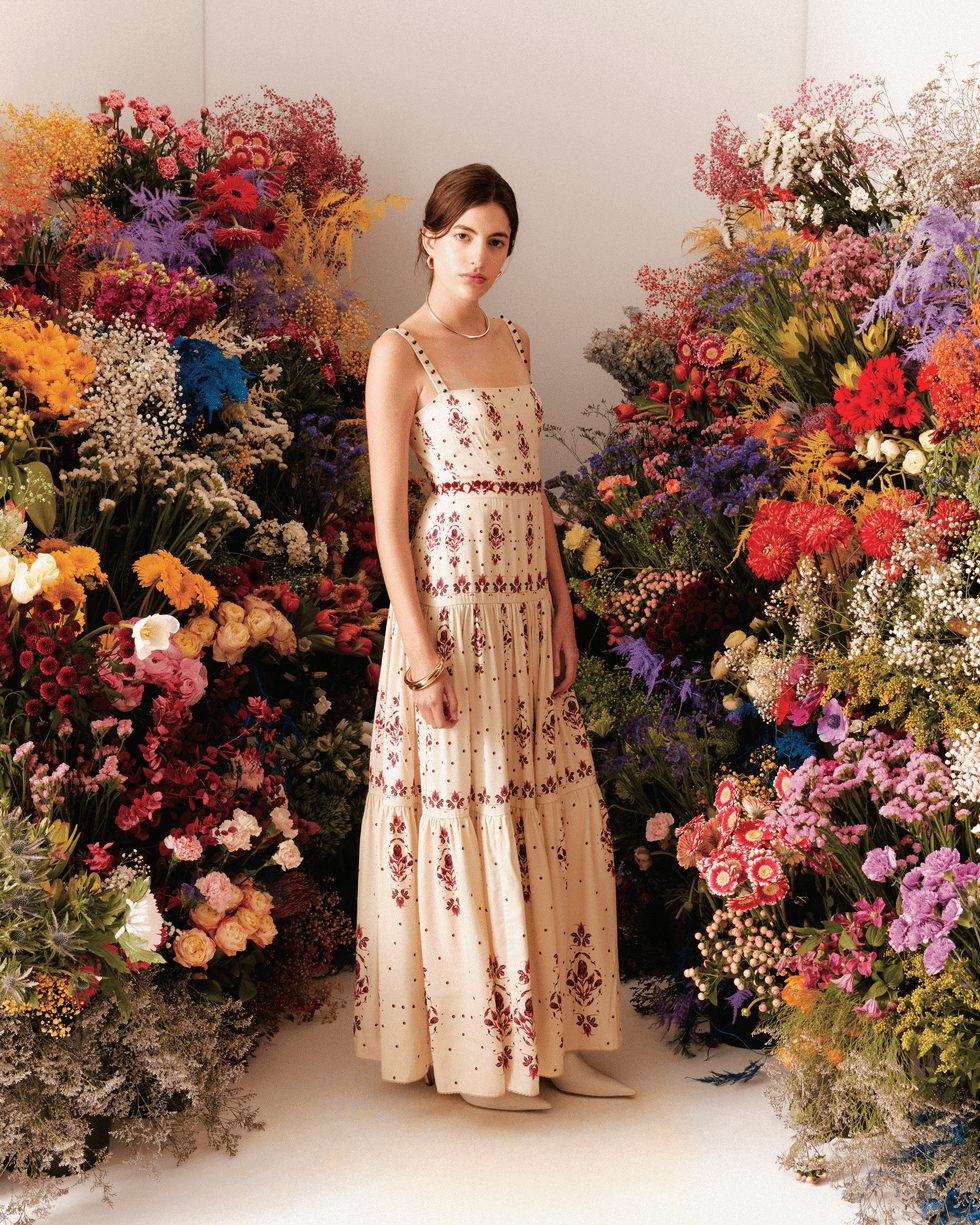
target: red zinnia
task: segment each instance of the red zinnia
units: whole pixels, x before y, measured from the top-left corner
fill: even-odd
[[[883,505],[872,511],[865,517],[859,532],[859,539],[862,547],[868,555],[880,560],[890,559],[896,543],[903,538],[906,530],[906,522],[900,515]]]
[[[791,573],[799,557],[799,547],[795,537],[783,527],[773,522],[754,526],[748,541],[747,560],[749,566],[756,575],[769,580],[783,580]]]

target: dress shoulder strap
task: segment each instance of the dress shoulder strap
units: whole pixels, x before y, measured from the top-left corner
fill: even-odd
[[[388,330],[395,331],[407,340],[430,379],[437,393],[447,392],[449,390],[441,378],[437,370],[420,345],[406,328],[396,327]]]
[[[528,364],[528,360],[518,331],[515,324],[505,317],[501,317],[509,329],[518,351],[526,367]]]

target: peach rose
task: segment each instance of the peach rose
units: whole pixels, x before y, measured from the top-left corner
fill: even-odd
[[[218,627],[217,623],[208,616],[197,616],[187,623],[186,629],[200,638],[205,646],[210,645],[216,634]]]
[[[185,627],[179,630],[172,636],[171,643],[180,649],[184,657],[195,660],[199,658],[205,644],[197,634]]]
[[[237,664],[241,659],[245,651],[251,644],[251,637],[248,629],[242,620],[238,622],[228,622],[220,626],[217,632],[213,649],[213,657],[216,662],[225,662],[229,664]]]
[[[251,936],[252,932],[256,930],[262,920],[249,908],[243,904],[233,915],[229,917],[239,924],[247,936]]]
[[[205,903],[200,903],[190,911],[189,917],[194,927],[209,935],[213,934],[222,920],[224,914]]]
[[[228,956],[232,956],[244,951],[248,938],[248,934],[240,923],[234,918],[229,917],[222,920],[214,934],[214,940],[220,950]]]
[[[245,613],[245,609],[239,605],[231,601],[225,601],[220,604],[215,612],[219,627],[232,623],[240,623],[244,621]]]
[[[194,928],[180,932],[173,942],[173,953],[178,964],[189,969],[206,967],[216,950],[215,941],[203,931]]]
[[[271,636],[274,625],[274,620],[272,612],[262,608],[257,608],[246,615],[244,622],[250,633],[253,644],[264,641]]]
[[[251,880],[246,880],[239,883],[244,896],[243,906],[249,909],[260,918],[270,914],[274,906],[274,900],[270,894],[256,887]]]
[[[288,619],[278,611],[274,611],[273,618],[272,644],[277,653],[282,657],[286,657],[295,653],[297,649],[297,641],[294,629]]]
[[[265,915],[260,918],[259,923],[255,930],[250,934],[249,938],[261,948],[265,948],[273,939],[277,933],[277,929],[270,915]]]

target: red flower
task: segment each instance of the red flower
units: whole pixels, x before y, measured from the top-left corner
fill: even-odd
[[[261,241],[266,248],[272,250],[282,245],[288,235],[288,228],[285,222],[274,207],[269,206],[259,211],[255,218],[253,225],[262,235]]]
[[[670,410],[669,415],[671,422],[677,423],[684,419],[684,411],[690,402],[690,398],[687,392],[679,389],[676,389],[670,392],[668,401]]]
[[[880,560],[890,559],[896,543],[903,538],[906,530],[906,522],[899,514],[883,505],[872,511],[865,517],[859,532],[859,539],[862,547],[868,555]]]
[[[703,876],[708,890],[716,896],[727,897],[734,893],[745,877],[744,867],[739,859],[729,854],[724,857],[717,859],[705,865]]]
[[[648,395],[650,400],[656,403],[666,403],[669,396],[669,390],[665,382],[654,381],[649,384]]]
[[[800,510],[805,506],[809,508],[808,515],[789,520],[797,532],[802,553],[828,552],[833,549],[845,545],[854,531],[854,524],[850,518],[828,505],[816,505],[804,502],[797,505]]]
[[[49,677],[53,677],[59,670],[59,664],[56,658],[52,656],[43,656],[40,662],[40,670],[42,674]]]
[[[49,681],[42,684],[40,688],[40,696],[47,702],[52,705],[56,703],[61,694],[60,688],[55,682]]]
[[[926,522],[939,534],[948,539],[958,539],[966,535],[978,517],[976,512],[965,499],[953,498],[938,498],[931,517]]]
[[[78,683],[78,675],[74,667],[67,665],[59,670],[56,678],[59,684],[65,688],[70,688],[74,686]]]
[[[636,415],[637,410],[634,405],[627,403],[621,403],[613,407],[613,411],[621,423],[625,423],[631,420]]]
[[[20,655],[20,663],[23,668],[29,668],[34,665],[35,659],[33,652],[28,650],[23,650]]]
[[[30,698],[25,705],[25,714],[30,718],[35,718],[41,715],[44,710],[44,704],[36,698]]]
[[[58,709],[63,715],[67,716],[71,714],[75,711],[77,703],[75,698],[69,694],[64,694],[57,700],[57,705]]]
[[[771,522],[760,525],[754,525],[748,541],[747,560],[749,566],[755,574],[771,581],[785,579],[793,571],[799,556],[798,540],[785,528]]]

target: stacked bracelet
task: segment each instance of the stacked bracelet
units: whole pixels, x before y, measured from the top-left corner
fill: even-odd
[[[435,669],[426,676],[417,681],[412,680],[406,670],[404,677],[404,683],[411,691],[418,691],[423,689],[435,682],[445,669],[446,666],[445,659],[441,659]]]

